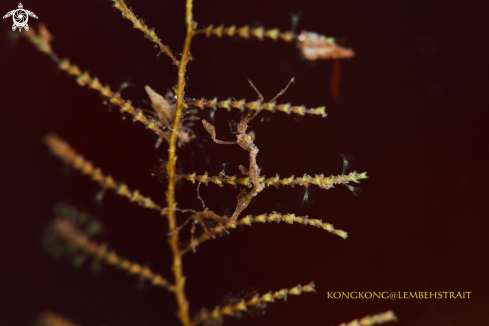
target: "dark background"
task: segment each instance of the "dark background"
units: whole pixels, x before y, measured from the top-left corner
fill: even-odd
[[[442,1],[245,1],[195,1],[194,18],[200,26],[256,24],[288,31],[291,27],[290,14],[303,11],[298,28],[334,36],[357,52],[357,58],[342,63],[340,98],[334,100],[330,93],[331,60],[307,66],[293,45],[281,42],[197,37],[192,44],[193,61],[189,66],[187,97],[256,98],[242,70],[269,100],[301,69],[296,81],[278,102],[311,107],[327,105],[328,118],[290,116],[265,112],[251,124],[260,152],[257,159],[265,175],[341,174],[341,152],[355,154],[357,171],[367,171],[370,178],[361,183],[362,195],[356,198],[346,187],[315,191],[315,205],[305,211],[298,203],[300,188],[265,189],[244,214],[286,212],[322,219],[349,233],[347,241],[311,226],[276,224],[256,225],[232,231],[231,235],[206,243],[184,258],[188,297],[193,315],[202,307],[213,308],[223,296],[253,286],[261,293],[315,281],[318,292],[271,304],[262,318],[228,319],[228,325],[335,325],[392,308],[401,321],[397,325],[488,325],[489,296],[487,222],[487,159],[486,120],[488,80],[487,53],[489,27],[482,2]],[[155,212],[142,209],[107,191],[101,204],[95,199],[100,187],[87,178],[66,168],[45,149],[41,137],[54,131],[106,172],[164,205],[165,184],[150,175],[167,148],[154,149],[155,135],[138,123],[122,120],[117,108],[107,108],[97,93],[79,86],[24,39],[10,40],[11,18],[0,21],[1,160],[0,325],[31,325],[37,313],[47,309],[61,314],[82,325],[177,325],[173,295],[105,265],[99,275],[91,271],[89,261],[77,271],[69,256],[54,260],[41,249],[42,232],[53,215],[52,207],[62,200],[103,221],[106,231],[98,239],[109,243],[120,255],[147,265],[171,278],[171,256],[166,242],[167,222]],[[31,28],[43,21],[55,37],[52,46],[60,57],[66,57],[116,90],[127,80],[135,85],[122,93],[138,106],[148,108],[144,84],[162,93],[176,84],[176,72],[167,56],[160,56],[149,41],[105,1],[30,1],[22,4],[40,18],[28,20]],[[216,161],[233,160],[226,173],[238,173],[238,165],[247,163],[247,153],[238,147],[213,144],[199,123],[196,140],[179,151],[184,172],[219,174]],[[130,2],[132,9],[154,27],[162,41],[178,53],[184,38],[184,1],[159,1]],[[327,291],[472,291],[470,300],[327,300]],[[237,189],[211,185],[201,191],[208,207],[220,213],[234,208]],[[186,183],[177,191],[179,206],[200,209],[193,185]],[[237,119],[237,112],[218,111],[215,120],[221,139],[231,139],[226,120]],[[1,1],[1,15],[18,7],[16,1]]]

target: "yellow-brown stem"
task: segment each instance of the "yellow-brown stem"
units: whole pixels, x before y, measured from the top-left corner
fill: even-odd
[[[178,64],[178,83],[176,91],[177,101],[177,105],[175,115],[172,126],[172,131],[169,143],[169,153],[167,166],[168,180],[168,188],[166,194],[167,202],[169,210],[166,213],[169,223],[169,230],[171,234],[169,242],[173,255],[173,262],[172,269],[175,280],[175,287],[174,291],[178,306],[178,310],[177,315],[183,325],[188,326],[192,325],[189,313],[189,304],[185,295],[185,277],[183,273],[182,260],[182,254],[179,248],[179,233],[176,229],[177,226],[176,221],[175,211],[177,204],[175,200],[176,166],[177,157],[176,154],[176,143],[179,133],[182,113],[186,105],[184,101],[185,79],[186,67],[190,58],[190,46],[194,32],[192,8],[193,6],[193,0],[186,0],[186,26],[187,30],[186,37],[181,59]]]
[[[110,0],[114,2],[113,7],[121,11],[124,18],[128,19],[133,23],[133,27],[139,29],[145,34],[145,38],[147,38],[156,44],[160,49],[164,53],[170,57],[175,65],[178,65],[178,60],[174,56],[169,47],[163,44],[156,34],[154,28],[151,29],[147,26],[146,26],[142,20],[136,17],[136,16],[123,0]]]

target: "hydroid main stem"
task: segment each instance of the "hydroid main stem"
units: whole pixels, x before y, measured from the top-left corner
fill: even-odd
[[[168,175],[168,188],[166,194],[169,211],[165,212],[168,219],[170,236],[169,242],[173,255],[173,262],[172,269],[175,280],[175,287],[174,292],[177,300],[178,308],[177,315],[183,325],[188,326],[192,325],[189,313],[189,304],[185,295],[185,277],[183,272],[182,259],[182,253],[179,248],[179,232],[176,230],[177,226],[175,213],[177,205],[175,198],[175,184],[177,180],[176,169],[177,156],[176,153],[176,144],[180,130],[182,113],[185,108],[184,96],[185,92],[185,81],[186,67],[190,59],[190,47],[194,31],[193,15],[192,11],[193,7],[193,0],[186,0],[186,27],[187,31],[182,56],[178,64],[178,83],[176,89],[176,95],[177,99],[175,116],[173,121],[171,134],[169,144],[169,154],[168,161],[166,166]]]

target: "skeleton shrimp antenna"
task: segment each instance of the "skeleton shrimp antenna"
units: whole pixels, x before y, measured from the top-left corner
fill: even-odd
[[[302,72],[307,65],[308,64],[304,64],[302,68],[297,72],[293,78],[291,78],[291,79],[284,89],[283,89],[271,100],[267,103],[271,103],[274,101],[279,97],[284,94],[290,85],[294,82],[295,82],[295,78]]]
[[[295,78],[300,74],[307,65],[306,63],[299,71],[288,83],[285,88],[280,91],[273,99],[267,102],[267,103],[271,103],[273,102],[282,95],[283,95],[292,83],[295,82]],[[259,103],[262,103],[264,100],[264,98],[257,88],[249,78],[248,81],[252,87],[257,93],[259,97]],[[251,115],[247,118],[245,119],[246,123],[248,123],[252,120],[260,113],[263,108],[263,106],[262,106]]]

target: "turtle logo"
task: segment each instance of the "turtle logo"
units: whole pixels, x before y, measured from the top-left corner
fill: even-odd
[[[27,32],[29,29],[29,27],[27,23],[28,21],[28,15],[37,19],[38,18],[33,12],[23,9],[23,7],[22,3],[19,3],[18,8],[19,9],[13,10],[4,15],[3,18],[4,19],[11,16],[13,17],[13,21],[12,30],[15,31],[17,27],[18,28],[20,33],[23,27]]]

